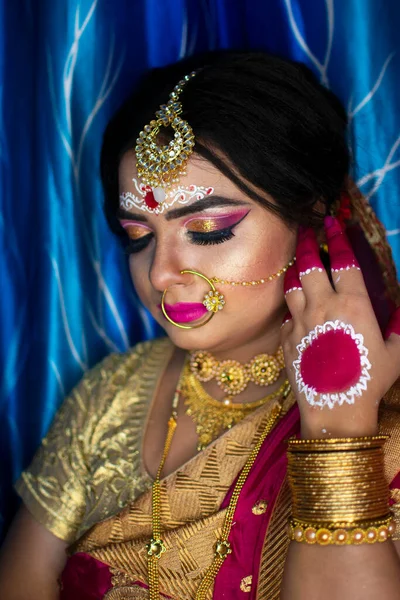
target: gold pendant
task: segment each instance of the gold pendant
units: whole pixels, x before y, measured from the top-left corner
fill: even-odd
[[[160,558],[162,554],[166,551],[166,549],[165,545],[161,539],[156,539],[152,538],[146,546],[148,556],[155,556],[156,558]]]
[[[287,379],[278,390],[257,401],[249,403],[232,403],[232,397],[228,396],[223,402],[214,399],[205,391],[201,384],[190,370],[190,366],[188,364],[184,370],[180,388],[187,414],[192,418],[195,424],[198,437],[198,451],[202,450],[225,431],[231,428],[242,420],[257,408],[269,401],[277,397],[282,395],[289,384]]]

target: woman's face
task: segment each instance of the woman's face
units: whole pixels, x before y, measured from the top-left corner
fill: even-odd
[[[246,287],[216,284],[216,288],[225,296],[226,305],[203,327],[187,330],[179,329],[166,320],[161,310],[161,300],[164,290],[168,288],[165,300],[167,308],[174,320],[183,319],[183,324],[192,325],[205,320],[209,313],[196,320],[189,320],[199,315],[205,293],[211,289],[204,280],[194,275],[179,273],[185,269],[195,270],[210,278],[214,277],[231,281],[251,281],[266,278],[283,268],[295,254],[296,233],[288,228],[282,220],[248,197],[210,163],[195,155],[189,160],[185,174],[175,188],[193,185],[214,189],[211,194],[200,200],[195,198],[184,204],[176,202],[160,215],[141,210],[137,207],[121,208],[119,218],[130,239],[130,271],[135,288],[142,302],[176,345],[184,349],[202,349],[214,352],[239,348],[265,335],[269,331],[279,329],[285,308],[283,289],[283,276],[262,285]],[[134,151],[125,154],[120,165],[119,176],[120,194],[128,192],[138,195],[133,180],[138,179]],[[195,306],[184,306],[193,302]]]

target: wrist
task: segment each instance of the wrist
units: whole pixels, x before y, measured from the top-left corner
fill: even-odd
[[[353,426],[346,424],[334,425],[326,423],[322,426],[309,426],[305,424],[301,426],[300,438],[305,439],[314,439],[337,438],[347,438],[358,437],[373,436],[378,434],[379,428],[377,423],[368,425],[361,426],[357,425]]]
[[[322,410],[318,409],[311,411],[311,414],[301,415],[301,438],[307,439],[342,438],[372,436],[377,435],[379,431],[378,414],[377,410],[370,412],[358,408],[356,411],[354,406],[347,405],[335,408],[335,410],[325,409]]]

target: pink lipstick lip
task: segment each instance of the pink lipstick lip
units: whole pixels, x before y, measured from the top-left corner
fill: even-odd
[[[178,323],[185,323],[197,320],[204,316],[208,312],[204,305],[200,303],[186,303],[182,302],[171,305],[165,303],[165,309],[169,317],[174,321]],[[161,309],[161,305],[158,305],[158,308]]]

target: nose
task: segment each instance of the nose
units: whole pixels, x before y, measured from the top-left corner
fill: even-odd
[[[182,264],[182,258],[177,249],[166,244],[164,245],[157,244],[150,266],[149,278],[153,288],[161,293],[166,289],[174,285],[185,284],[187,283],[187,277],[179,272],[188,266]]]

